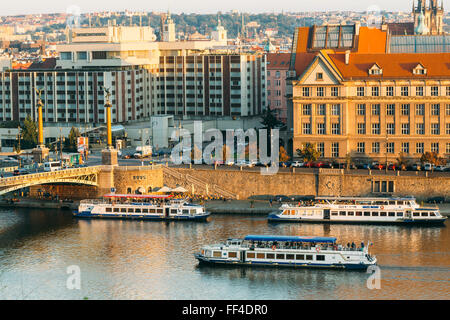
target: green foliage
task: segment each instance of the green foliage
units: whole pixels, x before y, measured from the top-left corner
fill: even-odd
[[[77,138],[81,136],[81,134],[79,130],[77,128],[73,127],[72,127],[70,132],[68,138],[65,139],[64,144],[63,151],[70,152],[77,152]]]
[[[444,158],[437,156],[439,155],[435,152],[426,152],[421,156],[420,160],[422,164],[425,163],[429,163],[437,166],[438,165],[445,165],[446,162]]]
[[[302,149],[297,149],[296,151],[299,157],[303,159],[303,161],[310,162],[316,161],[320,158],[321,154],[317,149],[317,148],[316,144],[308,143],[304,143]]]
[[[21,134],[20,149],[31,149],[36,147],[38,138],[37,126],[36,124],[32,119],[30,115],[27,115],[26,119],[24,120],[24,124],[22,128],[21,129]]]
[[[2,121],[4,122],[0,122],[0,128],[18,128],[20,126],[20,122],[18,121]]]
[[[266,129],[273,129],[282,125],[283,123],[276,118],[273,111],[269,108],[267,108],[261,118],[261,123],[264,127]],[[270,134],[270,130],[268,133]]]

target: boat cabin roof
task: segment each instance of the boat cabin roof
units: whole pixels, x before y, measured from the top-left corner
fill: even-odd
[[[244,240],[251,241],[273,241],[296,242],[305,242],[328,243],[335,243],[337,238],[333,237],[322,237],[300,236],[283,236],[273,235],[275,236],[267,235],[247,235],[244,239]]]
[[[172,197],[172,195],[148,195],[128,194],[107,194],[102,197],[109,198],[118,198],[137,199],[164,199]]]
[[[317,197],[314,199],[319,200],[334,200],[353,201],[353,200],[360,201],[390,201],[388,200],[394,201],[392,200],[408,201],[415,200],[415,198],[413,197],[338,197],[324,196],[322,197]]]

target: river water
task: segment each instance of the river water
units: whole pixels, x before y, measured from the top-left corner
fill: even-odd
[[[75,220],[68,211],[0,208],[0,299],[277,299],[295,300],[312,299],[450,299],[450,226],[436,227],[421,227],[301,224],[269,224],[264,216],[256,217],[241,215],[212,215],[207,223],[92,220]],[[217,243],[229,237],[241,237],[248,234],[336,236],[340,243],[370,241],[375,243],[371,250],[378,258],[381,279],[379,289],[369,289],[367,284],[370,274],[364,272],[305,269],[295,269],[199,267],[193,255],[203,244]],[[68,289],[67,281],[74,267],[80,269],[81,289]]]

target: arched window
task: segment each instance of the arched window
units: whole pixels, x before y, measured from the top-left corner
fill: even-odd
[[[148,193],[151,193],[152,191],[152,187],[150,187],[152,186],[148,187]]]
[[[132,193],[132,189],[133,188],[129,187],[127,189],[127,194],[131,194]]]

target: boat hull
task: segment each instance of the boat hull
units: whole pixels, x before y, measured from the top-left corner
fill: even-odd
[[[440,219],[432,219],[410,220],[384,221],[378,221],[374,220],[372,221],[364,220],[360,221],[354,220],[338,220],[316,219],[287,218],[281,218],[275,215],[270,215],[267,220],[272,223],[315,223],[338,224],[367,224],[386,225],[390,225],[427,226],[439,226],[444,224],[447,219],[445,217]]]
[[[158,221],[197,221],[201,222],[207,221],[207,219],[210,215],[210,213],[205,213],[204,215],[186,216],[171,216],[167,217],[159,216],[153,216],[131,215],[118,215],[96,214],[92,214],[89,212],[82,212],[74,211],[73,214],[75,218],[84,219],[97,219],[120,220],[135,220]]]
[[[221,259],[212,259],[205,257],[200,254],[195,254],[195,258],[198,260],[200,265],[219,266],[242,267],[254,267],[289,268],[293,268],[298,269],[302,268],[311,269],[332,269],[345,270],[366,271],[368,267],[375,264],[325,264],[303,263],[278,262],[254,261],[249,262],[233,261],[229,261]]]

